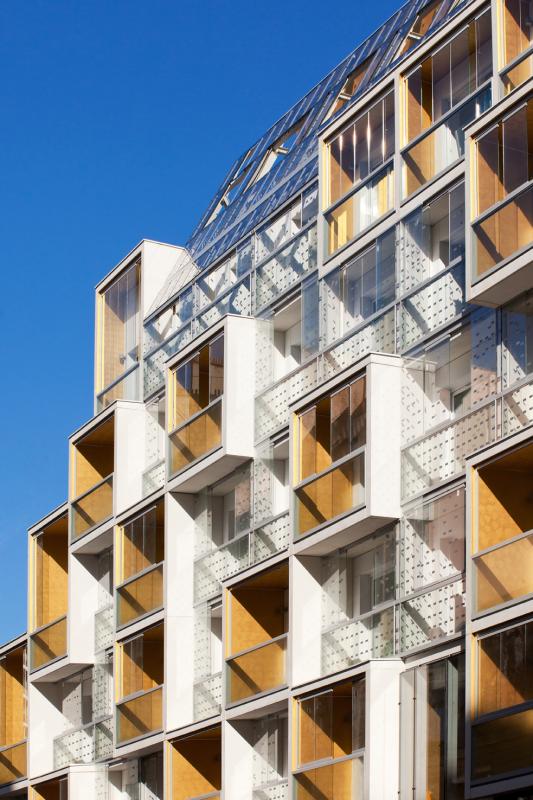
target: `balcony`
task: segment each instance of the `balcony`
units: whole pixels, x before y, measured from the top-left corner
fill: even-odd
[[[498,306],[508,302],[532,287],[531,272],[533,237],[533,173],[529,165],[533,151],[529,122],[533,100],[531,96],[531,80],[486,116],[482,127],[474,125],[470,138],[472,156],[468,176],[472,200],[470,214],[470,249],[467,264],[469,278],[468,285],[468,300],[486,305]]]
[[[70,533],[71,541],[75,541],[113,517],[113,504],[115,419],[112,415],[87,433],[71,443],[71,502]]]
[[[336,387],[332,381],[310,395],[303,409],[293,409],[293,444],[297,455],[293,478],[294,537],[300,553],[322,554],[374,531],[400,516],[400,442],[399,421],[390,416],[399,413],[401,373],[399,358],[372,354],[362,365],[354,376],[342,385]],[[387,474],[386,486],[382,478]]]
[[[159,686],[117,704],[116,709],[116,732],[117,744],[122,744],[162,730],[163,724],[163,687]]]
[[[163,562],[149,568],[137,577],[130,579],[117,589],[117,626],[121,627],[162,607],[163,603]]]
[[[433,129],[423,134],[402,151],[402,176],[403,198],[409,197],[463,158],[465,151],[465,141],[464,128],[490,106],[490,88],[487,88],[474,97],[468,100],[459,108],[451,113]]]
[[[163,726],[164,641],[164,624],[159,624],[117,645],[119,677],[118,700],[116,707],[116,742],[120,745],[161,731]]]
[[[253,456],[253,382],[250,378],[254,371],[255,353],[255,321],[245,317],[227,316],[209,333],[184,350],[169,364],[168,383],[169,413],[168,418],[168,476],[171,490],[196,493],[224,476]]]
[[[311,800],[316,797],[322,800],[336,800],[340,798],[355,798],[361,800],[364,796],[364,786],[363,782],[364,770],[364,757],[350,757],[322,766],[302,770],[294,774],[294,800]]]
[[[33,632],[30,637],[30,664],[32,670],[39,669],[47,664],[60,658],[67,654],[67,616],[63,617]]]
[[[26,740],[17,744],[7,746],[0,749],[0,784],[14,783],[25,778],[27,774],[27,747]]]
[[[170,743],[170,766],[167,779],[170,784],[166,788],[165,796],[171,797],[175,800],[204,800],[220,797],[222,777],[222,754],[221,731],[220,727],[205,730],[195,735],[181,739],[175,740]]]
[[[256,695],[277,690],[286,685],[286,670],[287,634],[283,634],[266,642],[240,652],[226,660],[227,695],[229,703],[237,703],[250,698]]]
[[[332,255],[356,238],[377,222],[394,208],[394,170],[392,163],[372,177],[363,185],[359,187],[346,199],[324,214],[327,233],[327,256]]]
[[[30,536],[30,562],[32,566],[30,574],[29,637],[29,663],[31,671],[37,669],[67,654],[68,569],[68,519],[65,512],[44,525]]]
[[[282,564],[251,578],[227,590],[227,622],[229,626],[229,633],[226,645],[226,702],[231,705],[261,694],[272,692],[287,684],[286,659],[288,620],[288,564]]]

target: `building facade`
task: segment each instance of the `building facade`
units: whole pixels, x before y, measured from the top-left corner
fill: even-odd
[[[532,0],[410,0],[238,158],[185,246],[143,240],[96,287],[95,414],[70,436],[68,499],[29,529],[29,631],[0,649],[0,796],[37,800],[197,800],[222,797],[226,800],[531,800],[533,793],[533,53]]]

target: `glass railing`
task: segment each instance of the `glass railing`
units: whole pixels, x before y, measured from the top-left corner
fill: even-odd
[[[533,243],[533,186],[530,185],[521,192],[477,222],[472,225],[473,237],[473,255],[472,264],[473,280],[478,279],[505,260],[516,254]]]
[[[232,540],[198,557],[194,563],[194,598],[197,603],[220,594],[222,582],[250,566],[268,558],[289,546],[290,532],[289,512],[287,511],[257,527],[248,533],[243,534]]]
[[[73,501],[71,511],[71,539],[75,540],[106,520],[112,517],[113,513],[113,474],[106,478]]]
[[[505,94],[508,94],[527,80],[533,75],[533,53],[531,50],[522,56],[520,60],[516,62],[502,74],[502,78]]]
[[[54,769],[58,770],[73,764],[86,764],[112,757],[113,747],[112,716],[97,723],[92,723],[66,732],[59,736],[54,738],[53,744],[54,760]]]
[[[262,693],[273,691],[286,685],[286,658],[287,634],[283,634],[267,642],[260,644],[233,656],[226,660],[226,671],[227,699],[229,703],[236,703]]]
[[[394,655],[395,649],[395,610],[393,606],[378,613],[372,613],[358,619],[340,623],[323,631],[321,637],[321,662],[323,675],[332,674],[368,660],[388,657]]]
[[[199,412],[196,416],[179,427],[169,434],[169,464],[170,476],[174,475],[222,444],[222,398],[219,398],[205,409]]]
[[[197,603],[221,593],[221,582],[249,566],[249,535],[245,534],[220,546],[197,559],[194,563],[194,598]]]
[[[519,770],[531,770],[531,733],[533,729],[533,709],[529,708],[525,710],[518,709],[492,719],[476,721],[472,726],[472,779],[485,779],[499,776],[505,773],[512,773]]]
[[[128,373],[122,376],[113,384],[105,389],[97,398],[97,411],[99,412],[106,408],[114,401],[122,399],[136,401],[141,399],[140,394],[140,370],[137,363]]]
[[[465,590],[463,578],[457,580],[405,600],[400,605],[400,652],[405,652],[428,646],[442,639],[463,634],[465,626],[466,615],[465,604]]]
[[[151,465],[148,469],[144,471],[142,477],[143,497],[146,497],[164,486],[165,480],[165,460],[161,459],[156,463]]]
[[[316,528],[348,512],[356,509],[365,504],[365,497],[364,450],[339,465],[330,467],[324,474],[308,479],[295,488],[295,530],[297,536],[305,535]]]
[[[63,616],[57,620],[42,627],[30,635],[30,669],[34,670],[42,667],[50,662],[66,655],[67,649],[67,617]]]
[[[0,748],[0,784],[5,784],[14,782],[23,779],[27,774],[27,746],[26,741]]]
[[[196,721],[208,718],[220,714],[222,698],[222,673],[220,672],[202,679],[195,682],[193,688],[193,706],[194,720]]]
[[[288,424],[290,414],[289,407],[322,382],[335,376],[352,365],[371,352],[390,353],[395,352],[395,309],[390,309],[383,314],[351,331],[317,356],[289,374],[281,378],[259,393],[255,402],[255,440],[261,441]]]
[[[378,220],[394,207],[394,172],[392,162],[365,183],[356,187],[350,196],[325,214],[327,246],[327,256],[331,255],[348,243]]]
[[[163,687],[159,686],[128,699],[122,701],[116,705],[116,737],[117,743],[123,743],[162,730],[163,720],[162,709]]]
[[[150,567],[141,574],[132,578],[117,588],[117,627],[126,625],[143,616],[163,606],[163,562]]]
[[[286,511],[253,530],[250,534],[250,565],[258,563],[285,549],[289,545],[290,537],[290,523],[289,512]]]
[[[362,756],[340,759],[324,765],[304,769],[294,774],[293,793],[294,800],[309,800],[313,798],[320,798],[320,800],[340,800],[344,798],[352,800],[364,800],[364,761]]]
[[[270,782],[254,788],[252,791],[252,800],[288,800],[288,782],[285,778],[281,780]]]
[[[533,533],[494,547],[489,551],[476,556],[473,561],[474,567],[475,605],[478,612],[524,597],[533,593]]]
[[[114,636],[113,601],[103,608],[98,610],[95,615],[95,652],[97,653],[109,648],[113,644]]]
[[[415,192],[463,157],[465,144],[464,128],[490,106],[490,88],[486,88],[476,96],[467,101],[434,128],[423,135],[402,152],[402,193],[404,198],[409,196]]]
[[[257,266],[255,287],[256,293],[256,310],[259,310],[273,301],[301,279],[306,274],[314,269],[317,264],[317,228],[313,226],[297,237],[276,255]]]

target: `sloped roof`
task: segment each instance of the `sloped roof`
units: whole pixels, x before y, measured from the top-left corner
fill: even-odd
[[[220,258],[234,245],[289,198],[318,174],[317,135],[349,74],[367,59],[371,59],[364,78],[351,99],[343,109],[356,102],[367,89],[385,76],[404,56],[399,54],[400,47],[412,26],[419,11],[428,4],[428,0],[410,0],[362,43],[272,126],[257,142],[235,161],[185,246],[201,270]],[[249,167],[250,175],[258,169],[268,151],[292,126],[305,116],[305,121],[291,150],[285,157],[278,160],[267,174],[246,189],[211,221],[207,223],[226,194],[237,171]],[[442,4],[421,41],[469,4],[470,0],[443,0]]]

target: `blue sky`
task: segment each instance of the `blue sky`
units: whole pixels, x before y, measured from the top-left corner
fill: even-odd
[[[183,244],[236,156],[396,9],[392,2],[369,3],[340,1],[328,6],[313,0],[294,0],[281,6],[231,0],[220,2],[81,0],[5,0],[0,5],[0,97],[3,121],[0,130],[0,230],[2,237],[4,294],[0,305],[2,374],[1,415],[0,592],[1,605],[10,612],[0,617],[0,643],[24,631],[26,624],[26,528],[65,499],[67,490],[67,436],[92,415],[93,369],[93,287],[142,237]]]

